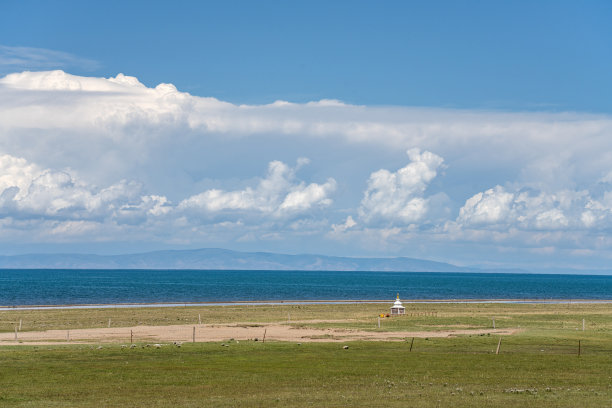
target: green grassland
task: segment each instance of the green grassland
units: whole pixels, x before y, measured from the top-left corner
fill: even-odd
[[[87,309],[0,310],[0,332],[11,332],[22,322],[21,331],[107,327],[109,318],[113,327],[128,327],[140,325],[159,325],[196,324],[200,318],[203,324],[293,322],[312,327],[339,327],[377,330],[377,316],[381,313],[388,313],[390,304],[356,304],[263,305],[201,306],[133,308]],[[445,328],[490,328],[494,317],[497,328],[514,328],[557,329],[568,331],[582,328],[582,319],[586,320],[587,329],[593,331],[612,332],[612,303],[585,304],[581,303],[543,304],[479,303],[406,303],[406,317],[381,319],[382,329],[386,331],[411,330],[439,330]],[[337,320],[331,323],[317,322],[321,320]]]
[[[117,345],[0,346],[0,407],[242,407],[306,406],[339,407],[612,407],[612,304],[407,304],[407,317],[382,319],[381,330],[377,326],[377,314],[386,311],[387,305],[359,304],[355,305],[302,305],[16,311],[0,311],[0,331],[13,331],[15,325],[22,320],[22,330],[63,329],[107,326],[110,317],[113,326],[194,324],[200,314],[203,323],[271,322],[318,327],[340,327],[390,331],[407,330],[431,331],[458,328],[490,328],[494,316],[497,328],[522,328],[520,333],[503,337],[499,355],[494,354],[500,338],[495,335],[469,335],[440,338],[410,338],[398,342],[295,343],[228,340],[222,343],[185,343],[180,347],[167,343],[159,348],[140,343],[134,348]],[[578,339],[581,343],[581,356],[578,355]],[[582,332],[582,318],[587,322]]]

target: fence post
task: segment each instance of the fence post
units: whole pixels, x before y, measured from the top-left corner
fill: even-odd
[[[578,356],[582,355],[581,354],[581,340],[579,340],[578,343]]]
[[[414,338],[413,336],[411,342],[410,346],[410,350],[409,351],[411,352],[413,347],[414,339]]]
[[[380,320],[380,316],[378,316],[378,328],[382,327],[381,326]]]
[[[585,320],[583,317],[582,324],[582,331],[585,331]]]
[[[18,340],[18,329],[16,325],[15,328],[15,340]]]
[[[500,350],[500,346],[502,341],[502,337],[500,337],[499,340],[496,351],[496,355],[498,355]]]
[[[194,325],[193,330],[193,334],[192,338],[194,344],[195,343],[196,329]]]
[[[263,341],[261,342],[265,343],[265,339],[267,330],[267,328],[264,330]]]
[[[198,321],[201,326],[202,321],[201,323],[201,314],[198,314]]]
[[[108,324],[108,328],[112,327],[111,326],[111,320],[109,317]]]
[[[496,327],[495,322],[495,318],[492,318],[493,329],[497,328]]]
[[[19,324],[19,331],[23,330],[22,329],[22,319],[20,319]]]
[[[130,342],[132,345],[133,341],[133,330],[130,330]]]

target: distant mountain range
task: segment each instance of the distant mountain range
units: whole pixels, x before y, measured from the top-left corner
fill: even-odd
[[[29,269],[45,268],[52,269],[206,269],[229,270],[332,270],[355,271],[407,271],[430,272],[485,272],[481,269],[461,267],[446,263],[402,257],[388,258],[365,258],[328,256],[307,254],[301,255],[291,255],[262,252],[243,252],[221,249],[198,249],[196,250],[168,250],[122,255],[62,254],[34,254],[7,256],[0,256],[0,268]]]
[[[403,257],[379,258],[342,257],[311,254],[290,255],[264,252],[244,252],[212,248],[191,250],[166,250],[119,255],[71,254],[30,254],[6,256],[0,256],[0,269],[183,269],[220,270],[268,270],[363,271],[416,272],[458,272],[567,274],[612,275],[612,269],[576,269],[569,267],[532,267],[526,269],[483,266],[479,265],[462,267],[447,263]]]

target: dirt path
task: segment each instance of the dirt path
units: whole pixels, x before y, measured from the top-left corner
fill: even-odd
[[[133,334],[133,342],[193,342],[194,326],[196,342],[204,342],[225,341],[230,339],[241,340],[263,340],[265,333],[265,340],[300,342],[335,342],[355,340],[397,341],[412,337],[445,337],[470,334],[475,335],[481,334],[510,335],[516,333],[519,329],[466,329],[412,332],[375,332],[359,330],[329,328],[325,329],[307,328],[296,328],[283,324],[252,324],[186,325],[158,326],[141,326],[118,328],[104,328],[19,332],[17,342],[14,333],[0,333],[0,345],[78,343],[129,343]]]

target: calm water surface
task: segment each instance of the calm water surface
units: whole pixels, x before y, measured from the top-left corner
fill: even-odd
[[[565,299],[612,299],[612,276],[513,274],[386,272],[290,271],[147,270],[146,270],[0,270],[0,306],[25,305],[49,305],[178,302],[220,302],[258,300],[326,300],[393,299],[398,291],[402,299],[540,299],[544,300]]]

